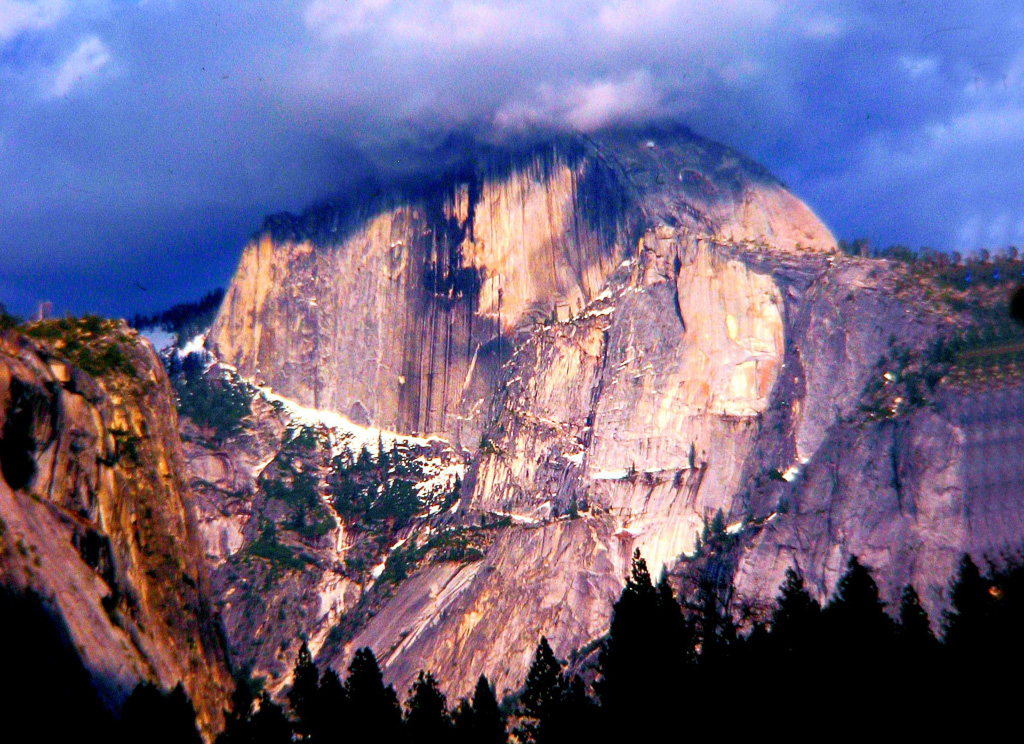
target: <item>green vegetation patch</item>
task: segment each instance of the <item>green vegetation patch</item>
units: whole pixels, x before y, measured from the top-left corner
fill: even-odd
[[[265,559],[278,568],[301,570],[311,562],[309,558],[300,552],[283,544],[278,541],[276,527],[272,522],[268,522],[264,526],[259,537],[250,544],[246,551],[249,556]]]
[[[180,368],[170,370],[172,382],[178,399],[178,413],[190,419],[199,427],[214,429],[218,438],[225,439],[238,434],[241,430],[244,419],[251,414],[251,393],[245,384],[222,375],[205,371],[200,355],[191,353],[181,364]]]
[[[378,446],[379,455],[375,457],[364,447],[354,458],[346,452],[334,458],[329,479],[332,505],[347,522],[373,530],[385,524],[396,530],[409,523],[424,508],[415,486],[425,475],[410,453],[396,448],[391,450]]]
[[[116,374],[135,377],[136,372],[129,355],[125,353],[124,346],[131,341],[124,333],[119,322],[91,315],[80,318],[67,317],[30,323],[21,327],[27,336],[43,342],[55,353],[94,377],[101,378]]]
[[[334,525],[318,491],[316,479],[309,472],[301,472],[292,470],[289,481],[269,478],[263,482],[263,491],[269,499],[275,499],[287,505],[292,515],[284,526],[307,540],[314,540],[329,534]]]

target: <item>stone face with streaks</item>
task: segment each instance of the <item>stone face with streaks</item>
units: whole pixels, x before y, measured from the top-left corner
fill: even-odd
[[[720,510],[733,540],[724,561],[738,601],[764,606],[774,595],[787,565],[798,564],[821,597],[828,596],[850,551],[874,567],[887,600],[914,581],[934,616],[943,603],[940,592],[961,553],[999,550],[1024,536],[1020,472],[979,467],[977,461],[1020,442],[1018,416],[994,433],[954,404],[967,399],[943,382],[911,406],[891,391],[905,386],[900,369],[924,368],[932,341],[967,323],[967,315],[937,304],[905,270],[886,261],[842,257],[827,229],[767,172],[731,150],[677,129],[604,132],[509,160],[504,170],[477,163],[472,177],[456,176],[433,197],[391,201],[368,214],[326,210],[266,231],[248,248],[214,330],[211,347],[221,358],[302,402],[408,432],[439,432],[468,450],[473,460],[457,508],[422,520],[402,540],[413,545],[442,529],[470,529],[484,522],[497,531],[480,558],[426,560],[354,632],[321,648],[319,660],[343,671],[356,647],[369,644],[381,658],[387,678],[404,691],[420,668],[433,670],[451,694],[466,694],[483,672],[505,693],[521,685],[540,634],[564,658],[592,646],[605,632],[633,550],[639,547],[653,571],[684,575],[706,527]],[[998,395],[1017,401],[1014,384]]]
[[[194,702],[205,734],[217,731],[232,685],[229,663],[209,597],[209,587],[192,494],[187,485],[173,396],[164,368],[150,345],[120,322],[63,320],[29,326],[30,338],[17,332],[0,333],[0,525],[0,581],[9,589],[34,591],[62,624],[103,699],[115,711],[140,681],[148,680],[168,689],[181,682]]]

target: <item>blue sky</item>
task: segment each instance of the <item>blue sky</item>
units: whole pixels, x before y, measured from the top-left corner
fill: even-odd
[[[61,311],[125,314],[191,298],[228,281],[242,245],[266,215],[342,194],[373,169],[412,168],[423,134],[471,128],[498,136],[527,127],[581,128],[673,117],[762,161],[813,207],[839,237],[962,250],[1024,242],[1024,3],[997,0],[949,2],[817,2],[810,0],[642,0],[631,2],[444,0],[307,0],[295,3],[152,0],[0,0],[0,269],[0,302],[23,314],[47,298]]]

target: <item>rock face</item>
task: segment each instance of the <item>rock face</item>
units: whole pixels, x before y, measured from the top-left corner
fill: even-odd
[[[215,366],[187,381],[188,386],[237,385],[249,399],[248,410],[228,432],[219,432],[183,416],[181,426],[188,478],[196,500],[214,600],[219,609],[234,664],[263,679],[268,689],[279,696],[289,682],[299,648],[304,639],[315,654],[323,647],[331,633],[378,609],[391,587],[391,572],[385,574],[388,552],[448,505],[466,469],[465,456],[441,440],[410,437],[354,425],[338,416],[307,409],[264,390],[238,384],[236,376]],[[415,498],[415,508],[401,502],[403,495]]]
[[[362,620],[323,644],[319,661],[342,669],[358,646],[370,645],[403,691],[419,668],[432,670],[452,694],[466,694],[483,672],[505,693],[520,686],[541,633],[562,658],[592,646],[605,632],[633,550],[639,547],[653,570],[685,575],[699,551],[718,553],[737,601],[763,607],[774,596],[786,566],[798,564],[824,599],[851,551],[873,566],[888,600],[913,581],[936,619],[950,571],[962,552],[989,553],[1024,537],[1024,477],[1008,466],[993,473],[976,465],[980,453],[1020,446],[1019,372],[994,399],[965,397],[931,359],[933,343],[970,323],[970,312],[935,301],[925,281],[888,262],[844,257],[815,215],[761,168],[733,152],[681,130],[607,133],[552,145],[496,171],[488,160],[426,197],[388,202],[369,211],[320,211],[296,221],[274,222],[249,246],[214,328],[210,347],[224,360],[301,402],[411,432],[438,432],[470,451],[472,462],[458,504],[440,513],[425,513],[402,534],[403,545],[427,545],[437,531],[491,527],[482,553],[456,559],[434,551]],[[969,415],[980,406],[1008,412],[997,427]],[[727,528],[720,535],[707,532],[719,511]]]
[[[463,446],[476,449],[500,366],[508,357],[510,335],[537,319],[576,313],[599,293],[609,275],[632,254],[651,216],[694,232],[740,241],[766,241],[785,250],[833,248],[833,239],[809,211],[760,168],[727,149],[702,142],[684,130],[668,130],[651,139],[621,132],[598,141],[569,138],[512,154],[493,153],[470,163],[468,173],[409,197],[381,197],[372,203],[322,209],[300,218],[274,218],[246,249],[213,329],[209,348],[221,359],[302,404],[345,413],[355,420],[409,433],[444,433]]]
[[[0,335],[0,579],[9,591],[33,590],[63,627],[105,702],[115,711],[139,682],[147,679],[169,689],[181,681],[197,708],[201,725],[208,734],[218,728],[232,683],[221,635],[209,602],[206,570],[198,537],[191,495],[183,479],[184,467],[173,398],[163,366],[151,347],[123,325],[97,320],[61,320],[29,326],[30,338],[12,331]],[[18,638],[4,638],[3,643],[18,643]]]

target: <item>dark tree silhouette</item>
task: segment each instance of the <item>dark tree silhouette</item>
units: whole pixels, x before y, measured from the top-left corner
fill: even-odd
[[[950,608],[944,613],[943,632],[947,647],[956,655],[965,656],[971,654],[984,640],[985,625],[989,622],[992,603],[990,584],[982,575],[978,567],[970,556],[965,554],[960,563],[957,578],[952,588]]]
[[[247,676],[238,676],[235,681],[235,687],[231,697],[230,707],[224,713],[225,726],[216,739],[217,744],[248,744],[253,741],[255,735],[254,726],[252,719],[255,700],[250,682]]]
[[[688,676],[696,660],[696,637],[694,625],[686,619],[666,576],[654,587],[645,561],[637,549],[634,553],[626,586],[613,608],[610,632],[600,651],[598,661],[598,678],[594,686],[600,700],[607,733],[619,723],[628,720],[634,711],[644,709],[656,716],[665,716],[672,698],[688,685]]]
[[[609,634],[600,651],[598,663],[598,679],[594,687],[609,718],[616,718],[638,703],[643,693],[638,688],[645,673],[645,659],[649,660],[651,651],[650,634],[657,622],[659,597],[653,586],[646,563],[638,549],[634,552],[626,585],[614,606]]]
[[[475,744],[478,740],[475,728],[475,719],[473,707],[468,699],[462,698],[451,712],[453,725],[452,732],[452,741],[456,744]]]
[[[347,728],[353,741],[358,744],[376,742],[386,743],[399,742],[403,739],[403,726],[401,708],[393,687],[384,685],[382,673],[371,649],[362,648],[357,650],[350,665],[344,687],[348,709],[353,711],[351,726]]]
[[[326,669],[321,676],[319,685],[318,698],[317,728],[314,732],[315,740],[320,744],[334,741],[337,737],[337,732],[344,730],[348,714],[345,690],[337,673],[331,669]]]
[[[520,741],[541,744],[554,740],[552,734],[560,714],[564,692],[564,682],[561,664],[554,654],[546,638],[542,636],[534,656],[519,702],[519,711],[522,717],[515,734]]]
[[[432,674],[421,671],[412,686],[406,705],[405,719],[407,736],[410,743],[434,744],[447,741],[452,734],[452,721],[448,711],[446,698]]]
[[[862,565],[856,557],[851,555],[849,559],[846,572],[837,584],[835,595],[825,609],[826,618],[829,624],[833,639],[850,650],[850,655],[866,660],[865,653],[871,658],[888,650],[888,642],[894,629],[893,624],[880,598],[878,588],[868,568]]]
[[[287,695],[293,721],[293,728],[298,742],[314,741],[315,733],[319,727],[319,673],[313,661],[307,643],[303,642],[300,648],[293,674],[293,685]]]
[[[771,633],[774,644],[778,649],[789,654],[796,654],[800,649],[809,647],[819,631],[821,608],[819,604],[806,589],[802,575],[790,567],[786,572],[771,620]]]
[[[472,722],[473,740],[479,744],[506,744],[508,740],[506,729],[507,724],[505,715],[501,712],[494,692],[486,677],[481,675],[478,680],[472,699]]]
[[[268,694],[264,689],[260,694],[257,700],[257,709],[252,718],[254,735],[251,741],[255,744],[289,744],[292,740],[292,727],[281,707],[271,700]]]
[[[897,630],[900,639],[907,650],[914,650],[926,653],[933,651],[937,644],[937,640],[931,629],[929,617],[927,613],[921,605],[918,593],[913,586],[908,584],[904,589],[902,594],[899,613],[899,622]]]

